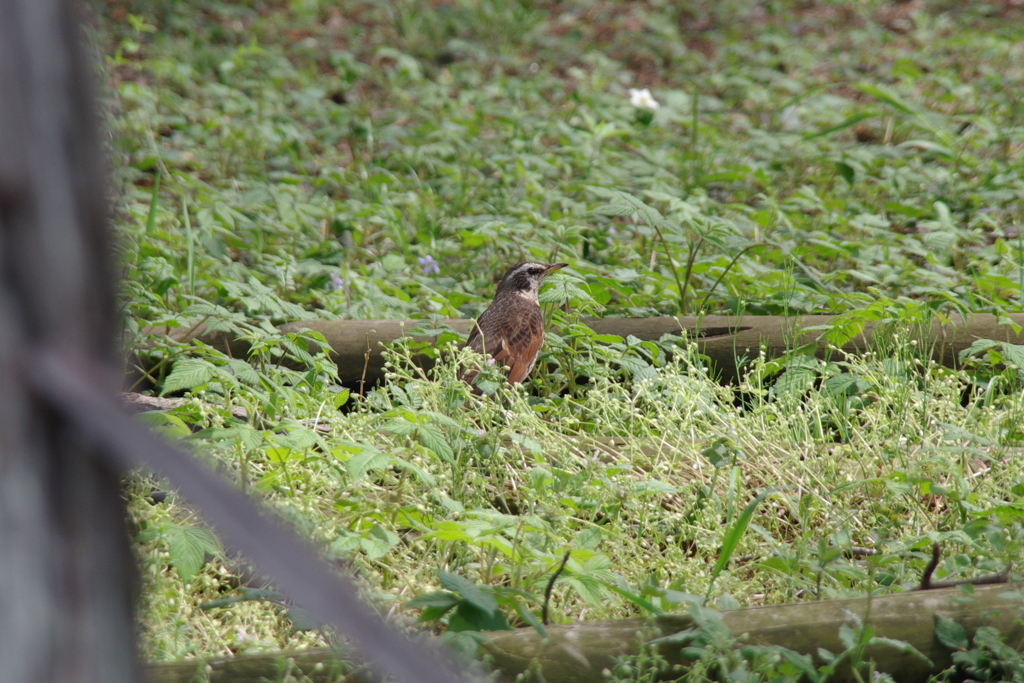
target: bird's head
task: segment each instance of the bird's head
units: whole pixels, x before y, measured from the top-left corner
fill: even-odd
[[[506,293],[518,294],[536,301],[539,289],[546,276],[552,272],[568,265],[567,263],[544,264],[533,262],[521,262],[510,267],[501,280],[497,288],[496,296]]]

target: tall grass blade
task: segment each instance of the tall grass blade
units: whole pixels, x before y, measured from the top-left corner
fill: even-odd
[[[728,564],[732,556],[748,526],[757,507],[766,497],[779,490],[786,487],[781,486],[771,488],[763,492],[747,505],[736,520],[728,530],[723,541],[719,554],[718,560],[713,570],[706,594],[705,599],[709,596],[715,581]]]
[[[613,582],[603,581],[602,585],[625,599],[650,615],[657,616],[664,616],[666,612],[642,597],[617,585]]]

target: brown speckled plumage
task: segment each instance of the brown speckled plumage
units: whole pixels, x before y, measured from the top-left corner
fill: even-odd
[[[517,384],[526,378],[534,365],[544,337],[542,316],[537,297],[540,286],[547,274],[567,265],[566,263],[544,264],[529,262],[523,262],[511,266],[506,272],[498,286],[493,302],[475,322],[466,344],[478,353],[489,355],[508,369],[507,380]],[[476,376],[477,371],[467,371],[463,378],[471,384]]]

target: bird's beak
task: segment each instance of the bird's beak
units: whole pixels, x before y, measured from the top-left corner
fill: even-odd
[[[544,272],[544,275],[547,275],[570,264],[566,263],[556,263],[547,266]]]

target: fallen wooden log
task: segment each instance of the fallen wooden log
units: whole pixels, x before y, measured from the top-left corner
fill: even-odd
[[[971,638],[980,625],[998,628],[1006,642],[1016,647],[1023,643],[1024,627],[1017,621],[1021,607],[1021,595],[1005,584],[976,587],[971,596],[959,589],[904,592],[873,597],[812,602],[722,611],[723,623],[746,643],[754,645],[777,645],[815,658],[817,667],[824,663],[817,654],[821,647],[837,655],[845,651],[840,639],[840,627],[853,625],[853,615],[872,628],[875,636],[904,641],[926,656],[930,661],[890,646],[870,646],[863,657],[874,661],[875,669],[889,674],[902,683],[918,683],[951,665],[950,651],[935,638],[935,625],[940,615],[958,622]],[[644,642],[693,627],[692,617],[682,614],[649,619],[637,618],[548,626],[548,641],[532,628],[487,633],[489,640],[484,646],[504,681],[512,681],[529,667],[538,668],[549,683],[605,683],[603,671],[614,666],[617,657],[637,653]],[[200,671],[213,683],[235,683],[278,678],[284,669],[307,676],[315,683],[337,681],[340,673],[331,650],[327,649],[148,665],[145,676],[149,683],[187,683]],[[681,664],[679,643],[660,646],[659,652],[671,662]],[[840,669],[831,681],[854,680],[851,671]],[[365,676],[357,674],[345,680],[365,680]]]
[[[1006,584],[977,588],[971,599],[958,589],[907,592],[874,597],[802,603],[725,611],[721,616],[734,635],[746,634],[745,642],[754,645],[778,645],[815,658],[817,666],[825,663],[817,656],[820,647],[837,655],[845,650],[840,640],[840,627],[852,624],[851,613],[873,628],[874,635],[907,642],[930,660],[930,665],[915,655],[887,646],[870,647],[864,657],[874,660],[876,667],[902,683],[922,681],[951,664],[950,652],[934,636],[937,615],[952,619],[964,627],[970,637],[981,624],[998,628],[1009,643],[1020,643],[1024,628],[1017,621],[1020,611],[1020,594],[1014,593],[1014,601],[1003,599],[1009,588]],[[596,683],[602,680],[602,669],[613,667],[616,656],[635,653],[643,642],[658,633],[670,635],[693,625],[689,615],[672,615],[652,620],[630,619],[549,627],[550,640],[547,644],[533,629],[494,633],[486,648],[507,681],[537,661],[548,683]],[[661,647],[660,653],[673,663],[681,663],[678,644]],[[840,671],[834,680],[854,680],[849,671]]]
[[[683,335],[697,341],[700,352],[708,357],[716,375],[722,382],[734,382],[745,364],[757,356],[763,347],[767,358],[775,358],[800,345],[813,344],[817,356],[824,357],[828,348],[820,330],[812,329],[829,324],[836,316],[811,315],[807,316],[727,316],[587,319],[583,321],[597,333],[627,337],[631,335],[643,341],[659,340],[663,334]],[[462,334],[468,333],[471,320],[447,319],[435,322],[424,320],[368,320],[303,321],[285,324],[279,329],[287,333],[309,329],[323,335],[333,351],[332,357],[338,367],[339,379],[346,384],[358,383],[363,377],[370,385],[383,378],[383,347],[419,328],[450,328]],[[978,339],[990,339],[1024,345],[1024,331],[1016,333],[1011,325],[1001,324],[992,314],[976,314],[965,321],[956,319],[943,326],[936,322],[918,336],[919,342],[932,350],[932,358],[951,368],[957,364],[957,354]],[[178,328],[167,333],[170,338],[180,342],[196,339],[237,357],[246,357],[249,345],[243,340],[232,338],[222,332],[207,333],[203,324],[191,329]],[[863,331],[841,347],[845,353],[860,353],[870,348],[878,326],[869,322]],[[1024,328],[1024,313],[1007,316],[1018,325]],[[431,360],[422,355],[417,361],[429,368]],[[147,334],[160,334],[160,330],[150,329]]]
[[[333,650],[325,648],[300,651],[187,660],[154,664],[145,667],[143,680],[147,683],[192,683],[197,680],[209,683],[257,683],[263,681],[281,681],[308,680],[312,683],[369,683],[372,679],[365,673],[352,675],[336,657]]]

